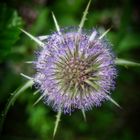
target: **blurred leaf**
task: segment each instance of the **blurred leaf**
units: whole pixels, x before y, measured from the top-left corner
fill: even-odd
[[[79,20],[78,22],[75,20],[77,19],[72,16],[67,14],[67,16],[65,13],[65,16],[64,14],[62,18],[61,16],[58,20],[59,23],[61,27],[70,26],[74,25],[78,25],[79,24]]]
[[[131,22],[132,8],[131,4],[132,6],[132,1],[130,0],[124,0],[122,4],[122,9],[120,17],[120,23],[119,30],[117,35],[117,39],[115,43],[114,41],[115,45],[116,46],[120,46],[120,44],[123,39],[126,35],[130,26]]]
[[[86,25],[91,28],[93,27],[97,27],[98,25],[107,21],[107,20],[112,18],[114,13],[116,12],[112,10],[104,9],[106,10],[99,11],[95,10],[97,11],[93,11],[93,13],[89,12],[89,14],[87,18],[88,18],[87,23]]]
[[[139,47],[140,43],[140,35],[132,33],[127,33],[126,35],[121,41],[117,49],[118,52],[122,52],[127,51],[134,48]]]
[[[16,27],[21,27],[23,23],[22,24],[22,19],[18,16],[17,11],[7,7],[6,5],[0,5],[0,49],[1,59],[2,59],[1,61],[7,57],[7,55],[11,53],[11,50],[13,46],[12,45],[18,40],[20,32],[18,28]]]
[[[99,125],[95,127],[100,128],[101,128],[105,130],[108,126],[109,128],[109,124],[112,124],[113,118],[114,117],[112,112],[108,112],[104,111],[102,112],[97,112],[96,117],[97,125]]]
[[[79,0],[58,0],[60,1],[56,1],[55,8],[52,8],[56,10],[54,10],[54,14],[55,12],[59,13],[63,13],[63,15],[68,14],[66,13],[74,14],[78,11],[80,10],[81,14],[82,16],[82,14],[84,10],[84,8],[82,12],[80,9],[81,6],[83,6],[81,5],[85,3],[86,6],[89,0],[86,2]]]
[[[29,122],[30,128],[31,126],[33,130],[43,138],[44,138],[44,139],[49,137],[50,130],[51,130],[53,126],[53,122],[51,118],[50,119],[48,113],[49,113],[46,107],[46,106],[37,105],[36,107],[30,106],[28,106],[28,110],[27,110],[30,116],[29,117],[28,124]]]
[[[45,30],[43,29],[46,29],[48,25],[49,21],[48,20],[48,12],[49,14],[48,9],[39,9],[38,12],[39,10],[38,16],[36,22],[32,25],[31,29],[31,33],[34,34],[38,34],[43,31]]]

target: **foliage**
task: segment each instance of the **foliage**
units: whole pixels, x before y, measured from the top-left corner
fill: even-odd
[[[1,58],[1,62],[3,59],[7,59],[7,56],[8,58],[13,48],[12,47],[13,45],[19,38],[20,31],[19,31],[18,27],[21,27],[22,23],[22,20],[20,16],[19,18],[17,11],[15,9],[9,8],[5,5],[4,4],[0,4],[0,22],[1,20],[0,25],[0,44],[1,48],[0,50]]]

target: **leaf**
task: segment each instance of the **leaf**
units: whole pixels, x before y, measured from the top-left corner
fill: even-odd
[[[1,59],[6,59],[9,54],[11,53],[11,49],[12,49],[14,43],[18,40],[20,32],[17,27],[21,27],[23,24],[21,17],[18,16],[17,11],[10,8],[3,4],[1,5],[0,6],[0,47],[1,47],[0,51]]]
[[[49,29],[50,23],[50,21],[48,16],[49,14],[49,12],[47,8],[44,9],[40,8],[42,9],[38,9],[38,16],[36,20],[30,29],[31,30],[28,30],[31,34],[36,35],[38,35],[42,33],[43,31],[43,33],[49,31],[47,30],[51,30]]]
[[[122,52],[127,51],[134,48],[139,47],[140,41],[140,35],[132,33],[127,33],[123,39],[121,41],[117,49],[118,52]]]

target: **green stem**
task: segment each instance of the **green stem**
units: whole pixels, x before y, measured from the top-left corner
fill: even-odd
[[[1,135],[3,125],[4,123],[4,121],[9,110],[12,104],[13,106],[14,103],[21,93],[22,93],[27,89],[33,85],[33,81],[31,80],[30,80],[27,82],[20,88],[12,94],[10,95],[12,95],[7,104],[2,114],[0,122],[0,133]]]

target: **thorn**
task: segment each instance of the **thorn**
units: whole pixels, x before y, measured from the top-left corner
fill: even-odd
[[[57,114],[55,124],[53,135],[53,140],[54,138],[56,133],[60,120],[62,112],[61,109],[60,109]]]
[[[80,110],[82,111],[82,113],[85,123],[87,121],[86,116],[84,109]]]
[[[33,64],[35,62],[33,61],[27,61],[24,63],[29,64]]]
[[[35,95],[41,90],[38,90],[34,92],[33,95]]]
[[[20,28],[18,28],[30,38],[36,42],[39,46],[44,47],[45,44],[35,37],[29,33],[24,30]]]
[[[45,96],[43,95],[41,96],[37,99],[33,105],[34,106]]]
[[[92,0],[89,0],[89,1],[85,10],[83,13],[83,15],[81,19],[81,23],[80,21],[78,32],[81,33],[81,31],[84,25],[86,19],[87,13],[88,15],[88,11],[91,1]]]
[[[107,99],[108,99],[114,104],[121,109],[123,108],[113,99],[108,95],[106,95]]]
[[[60,28],[57,21],[55,16],[53,12],[52,11],[52,15],[56,29],[59,34],[60,35],[61,35]]]
[[[103,33],[99,38],[100,39],[102,39],[111,29],[111,27]]]
[[[19,74],[27,79],[32,80],[34,79],[22,73]]]

